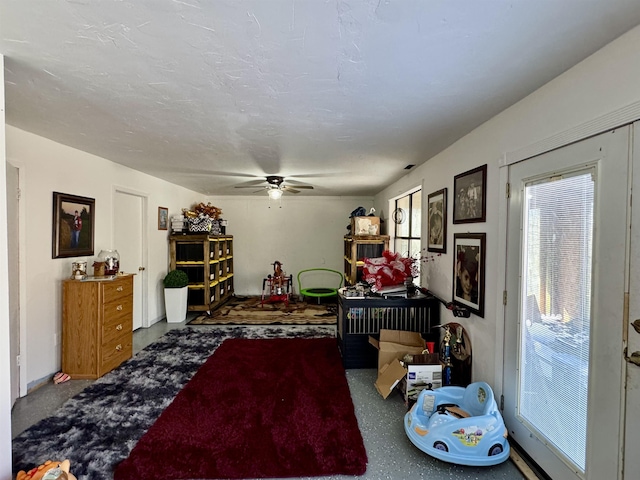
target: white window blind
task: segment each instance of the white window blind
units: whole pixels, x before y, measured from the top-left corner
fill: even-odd
[[[520,331],[519,416],[547,443],[581,471],[585,468],[590,321],[594,194],[594,170],[590,169],[529,184],[525,188],[523,243],[522,321]]]

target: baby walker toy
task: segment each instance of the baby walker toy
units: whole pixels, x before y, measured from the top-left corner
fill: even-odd
[[[272,265],[274,266],[274,273],[269,275],[263,279],[261,302],[261,307],[266,303],[282,301],[288,306],[292,285],[292,275],[286,276],[282,269],[282,263],[276,260]]]

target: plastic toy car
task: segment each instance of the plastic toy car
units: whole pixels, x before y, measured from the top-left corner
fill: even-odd
[[[433,457],[443,461],[462,465],[479,466],[497,465],[507,460],[510,454],[510,448],[507,438],[507,431],[490,387],[486,382],[474,382],[467,387],[447,386],[434,390],[423,390],[419,395],[417,401],[405,416],[404,425],[407,436],[416,447]]]

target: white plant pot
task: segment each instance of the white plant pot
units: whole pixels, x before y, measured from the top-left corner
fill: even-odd
[[[179,323],[186,320],[187,307],[188,287],[179,288],[164,288],[166,317],[168,323]]]

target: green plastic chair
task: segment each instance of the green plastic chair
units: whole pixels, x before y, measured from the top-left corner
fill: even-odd
[[[337,296],[339,287],[340,289],[344,281],[344,277],[342,273],[331,269],[323,268],[312,268],[303,270],[298,273],[297,278],[299,288],[298,290],[301,297],[316,297],[319,305],[321,298]],[[303,287],[303,282],[307,284],[311,283],[312,286],[307,286]],[[315,281],[321,282],[320,285],[312,283]]]

